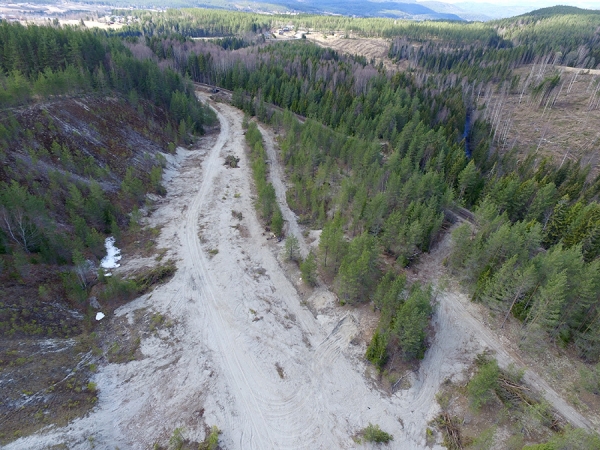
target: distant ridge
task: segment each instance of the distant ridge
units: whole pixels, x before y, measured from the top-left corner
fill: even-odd
[[[308,13],[325,14],[330,13],[350,16],[351,15],[362,17],[381,17],[405,19],[432,20],[439,20],[464,21],[465,19],[456,14],[442,12],[438,12],[433,9],[421,4],[413,3],[409,1],[402,2],[390,1],[341,0],[268,0],[269,4],[281,6],[300,12]]]
[[[560,15],[586,15],[595,14],[600,15],[600,10],[585,9],[572,6],[558,5],[556,6],[538,9],[521,15],[516,17],[534,16],[537,17],[550,17]]]

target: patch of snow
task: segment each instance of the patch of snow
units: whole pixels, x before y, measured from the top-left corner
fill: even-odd
[[[107,252],[107,256],[102,259],[101,263],[101,267],[105,269],[114,269],[119,267],[121,265],[117,262],[121,260],[121,253],[120,249],[115,246],[115,237],[108,237],[105,241],[105,247]]]
[[[102,320],[105,316],[105,314],[101,312],[98,312],[96,315],[96,320],[98,321]]]

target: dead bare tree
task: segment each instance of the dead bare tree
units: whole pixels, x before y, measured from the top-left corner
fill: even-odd
[[[0,225],[7,235],[7,236],[21,247],[28,253],[35,248],[38,243],[40,236],[39,229],[29,218],[24,209],[20,208],[17,208],[10,210],[6,207],[2,207],[0,211],[2,219]]]

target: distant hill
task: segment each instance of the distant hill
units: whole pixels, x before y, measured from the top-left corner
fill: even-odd
[[[585,15],[596,14],[600,15],[600,10],[583,9],[581,8],[570,6],[559,5],[551,7],[543,8],[532,11],[520,16],[551,17],[561,15]]]
[[[458,4],[445,3],[441,1],[433,0],[427,0],[418,3],[429,8],[439,13],[452,14],[456,15],[467,21],[488,21],[493,19],[499,17],[494,11],[489,12],[483,10],[478,7],[474,7],[468,4],[466,8]]]
[[[454,20],[463,21],[465,19],[454,13],[439,12],[422,4],[417,3],[386,1],[378,2],[359,0],[344,1],[340,0],[271,0],[269,3],[300,12],[311,13],[326,13],[367,17],[412,18],[422,20]]]
[[[484,21],[497,19],[515,16],[526,13],[535,8],[530,5],[524,4],[525,3],[519,4],[508,5],[504,4],[484,3],[469,1],[467,0],[449,5],[464,11],[464,13],[457,12],[457,14],[468,20],[479,20]],[[431,7],[436,10],[440,10],[439,8],[432,6]]]
[[[89,8],[101,7],[104,15],[109,7],[125,8],[132,7],[143,9],[154,8],[190,8],[194,7],[264,13],[299,13],[363,17],[367,18],[374,17],[415,20],[476,21],[484,22],[506,18],[523,16],[545,18],[557,15],[584,14],[600,14],[600,11],[569,6],[540,7],[548,5],[551,0],[512,0],[512,4],[487,2],[479,0],[459,0],[455,3],[449,3],[450,0],[319,0],[170,0],[135,0],[75,0],[66,5],[58,0],[35,0],[26,7],[9,4],[0,7],[0,19],[14,15],[25,18],[29,16],[37,19],[41,13],[53,18],[55,13],[49,6],[60,4],[62,14],[81,14]],[[591,8],[600,8],[593,0],[559,0],[569,2],[577,1],[579,6]]]

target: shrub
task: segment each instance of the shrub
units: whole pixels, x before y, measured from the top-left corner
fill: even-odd
[[[295,235],[291,234],[287,237],[285,244],[285,250],[287,259],[291,261],[296,261],[299,256],[299,244],[298,240]]]
[[[98,296],[101,301],[112,301],[114,300],[127,301],[135,297],[138,293],[138,287],[135,281],[121,278],[118,274],[110,277],[105,277],[106,285],[102,291],[100,292]]]
[[[206,438],[199,446],[199,450],[215,450],[218,448],[218,444],[219,436],[221,432],[217,426],[213,425],[211,428],[210,433]]]
[[[491,360],[491,361],[484,363],[479,369],[476,375],[472,378],[467,387],[471,403],[474,409],[477,410],[492,399],[494,395],[494,391],[497,387],[498,383],[499,371],[498,365],[496,360]]]
[[[364,441],[368,442],[383,443],[387,443],[393,440],[393,436],[385,431],[381,430],[380,426],[369,423],[367,427],[362,430],[361,434],[363,435]]]
[[[316,258],[315,254],[311,251],[305,260],[300,264],[300,268],[302,276],[304,280],[308,285],[312,286],[316,286],[316,271],[317,267]]]

